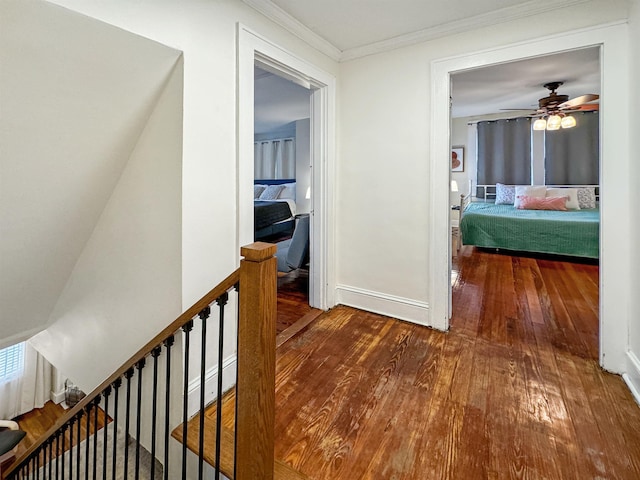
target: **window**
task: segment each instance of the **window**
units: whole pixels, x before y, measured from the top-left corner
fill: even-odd
[[[23,370],[24,358],[24,343],[20,343],[0,350],[0,383],[10,380],[21,374]]]

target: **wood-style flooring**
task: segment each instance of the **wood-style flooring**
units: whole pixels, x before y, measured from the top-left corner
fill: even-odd
[[[464,247],[459,254],[454,287],[452,329],[446,333],[341,306],[318,318],[309,328],[277,350],[276,435],[276,456],[314,479],[640,479],[640,410],[620,377],[603,372],[597,362],[598,266],[495,254]]]
[[[277,284],[277,312],[276,331],[278,335],[294,324],[312,310],[309,304],[309,274],[307,270],[298,269],[286,274],[279,274]]]
[[[17,447],[17,458],[28,450],[38,439],[47,433],[47,431],[55,425],[58,419],[62,418],[66,411],[61,404],[56,404],[48,400],[42,408],[37,408],[14,419],[27,434]],[[100,409],[98,412],[98,429],[101,429],[105,423],[105,419],[104,412]],[[81,423],[81,437],[86,438],[86,425],[84,417]],[[93,413],[89,426],[90,435],[94,432]],[[107,418],[107,423],[111,420]],[[74,428],[74,434],[77,432]]]

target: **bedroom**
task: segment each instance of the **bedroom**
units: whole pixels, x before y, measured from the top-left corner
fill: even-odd
[[[254,240],[278,244],[278,311],[277,332],[281,333],[310,311],[309,300],[309,269],[310,245],[309,224],[311,208],[310,108],[310,90],[308,86],[284,78],[264,67],[255,65],[254,120]]]
[[[517,278],[528,285],[529,306],[523,308],[539,321],[560,316],[571,309],[564,303],[587,303],[581,314],[567,315],[568,323],[584,322],[591,338],[584,339],[585,347],[594,357],[598,357],[599,251],[599,97],[600,93],[600,48],[591,47],[473,70],[452,75],[453,99],[451,141],[453,151],[461,157],[451,169],[452,276],[451,281],[455,292],[459,273],[466,282],[470,270],[487,268],[486,283],[491,284],[490,276],[503,275],[510,279],[500,287],[499,296],[515,297],[524,290],[516,285]],[[559,113],[576,120],[576,128],[536,129],[533,122],[541,118],[540,105],[558,98],[563,101],[578,99],[581,105]],[[590,292],[573,299],[569,294],[548,300],[549,291],[555,290],[554,282],[576,286]],[[454,293],[454,312],[462,297]],[[497,274],[504,262],[511,263],[507,270]],[[473,267],[470,263],[469,256],[476,256]],[[563,82],[559,85],[544,86],[551,82]],[[531,296],[541,296],[532,301]]]

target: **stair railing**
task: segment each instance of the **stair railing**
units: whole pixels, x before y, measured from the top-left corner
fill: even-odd
[[[114,480],[118,478],[186,479],[205,476],[205,448],[215,441],[215,454],[211,462],[217,480],[222,474],[237,480],[269,480],[273,478],[274,463],[276,275],[275,245],[257,242],[241,249],[242,265],[180,316],[141,349],[99,386],[72,408],[40,439],[4,472],[3,479],[82,480]],[[225,328],[230,326],[224,312],[232,309],[227,304],[237,291],[237,370],[235,400],[235,442],[233,467],[221,470],[221,438],[226,431],[222,425],[223,375],[223,341]],[[218,337],[215,438],[205,438],[205,424],[207,365],[207,331],[217,327]],[[199,404],[196,414],[199,422],[197,451],[195,456],[187,451],[189,421],[193,415],[189,408],[190,379],[192,330],[200,325]],[[182,446],[170,438],[176,410],[181,411]],[[149,469],[141,474],[141,456],[143,440],[150,453]],[[105,426],[98,432],[99,415],[105,415]],[[175,376],[182,376],[181,385],[176,385]],[[182,353],[181,358],[172,358],[173,352]]]

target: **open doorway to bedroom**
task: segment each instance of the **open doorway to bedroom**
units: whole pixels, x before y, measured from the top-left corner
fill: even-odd
[[[600,217],[599,204],[600,182],[600,135],[599,104],[601,73],[599,45],[453,73],[451,77],[452,104],[450,133],[452,154],[450,185],[452,239],[451,278],[451,327],[497,345],[524,344],[533,357],[539,357],[540,337],[556,349],[599,361],[600,294]],[[559,113],[566,128],[551,129],[550,116]]]
[[[309,296],[310,260],[311,256],[310,227],[311,203],[311,144],[310,139],[311,91],[308,86],[280,76],[275,72],[255,64],[254,72],[254,240],[276,244],[278,248],[278,297],[276,330],[279,336],[312,311]]]

